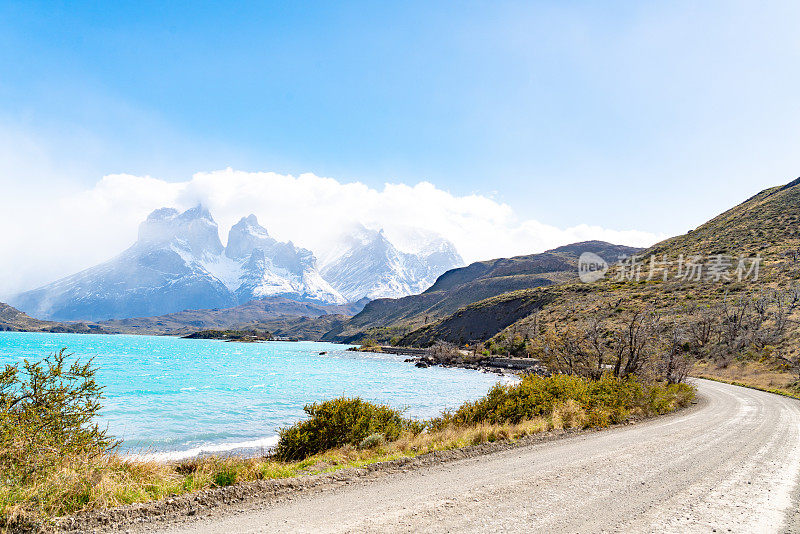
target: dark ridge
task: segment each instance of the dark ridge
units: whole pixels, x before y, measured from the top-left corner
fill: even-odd
[[[790,188],[800,184],[800,177],[797,178],[791,182],[783,186],[779,189],[779,191],[783,191]]]

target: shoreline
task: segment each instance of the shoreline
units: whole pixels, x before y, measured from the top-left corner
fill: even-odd
[[[480,356],[459,350],[457,354],[438,355],[427,349],[407,347],[385,346],[367,347],[363,346],[348,348],[347,351],[381,354],[390,354],[400,356],[409,356],[403,362],[412,363],[417,367],[424,368],[435,366],[449,368],[460,368],[506,376],[516,377],[520,373],[532,373],[547,376],[549,373],[539,360],[528,358],[523,358],[496,356]]]
[[[154,462],[164,464],[177,463],[215,456],[224,457],[235,457],[248,459],[268,456],[269,452],[277,445],[280,436],[275,434],[269,436],[242,441],[229,443],[224,442],[211,444],[205,444],[187,449],[167,451],[152,451],[146,452],[128,451],[119,453],[121,457],[137,462]]]
[[[215,455],[226,457],[255,458],[270,454],[278,439],[278,429],[305,418],[302,405],[311,400],[326,400],[312,393],[293,406],[291,413],[282,413],[280,403],[274,405],[274,414],[247,426],[234,419],[228,422],[220,418],[197,417],[197,426],[175,427],[159,422],[146,422],[150,416],[132,412],[127,405],[118,401],[109,401],[103,413],[114,426],[111,432],[125,441],[114,453],[120,456],[150,462],[166,463],[184,461]],[[383,354],[378,363],[368,354],[343,353],[350,345],[327,343],[274,340],[255,344],[248,343],[242,346],[245,353],[277,350],[276,362],[284,361],[282,353],[307,355],[308,366],[328,366],[332,356],[321,356],[321,352],[335,351],[351,370],[348,389],[352,396],[369,396],[370,378],[386,365],[392,372],[407,376],[408,384],[421,384],[446,382],[453,384],[463,383],[464,387],[454,385],[445,389],[462,391],[432,403],[419,394],[406,397],[388,393],[392,391],[391,387],[372,400],[401,409],[410,406],[411,414],[418,419],[437,417],[448,408],[453,408],[484,395],[499,379],[491,375],[462,375],[454,370],[448,373],[425,373],[424,369],[410,369],[401,356]],[[96,335],[41,332],[4,332],[3,347],[8,346],[29,358],[49,354],[58,347],[66,345],[78,356],[100,352],[104,355],[97,361],[109,374],[109,382],[117,388],[110,393],[140,402],[139,387],[129,386],[130,380],[124,379],[119,371],[129,360],[119,354],[138,354],[145,348],[160,347],[159,354],[168,354],[174,350],[194,355],[198,351],[193,344],[198,344],[209,354],[226,354],[240,350],[239,345],[216,339],[185,340],[175,336],[162,336],[115,334]],[[165,388],[182,396],[177,405],[179,409],[188,402],[203,401],[203,393],[193,378],[197,373],[193,370],[189,379],[179,373],[170,371],[170,379],[180,379]],[[241,389],[243,402],[267,402],[272,396],[264,397],[259,386],[268,379],[248,379]],[[169,369],[183,369],[182,365],[169,356]],[[144,423],[165,429],[163,435],[150,430]],[[215,423],[220,425],[221,432],[206,432]],[[243,378],[229,378],[227,383],[236,384]],[[291,387],[306,390],[315,389],[296,384]],[[148,380],[153,373],[147,371],[142,380]],[[162,374],[167,367],[159,366],[156,370]],[[149,394],[152,386],[143,387]],[[335,371],[341,364],[333,363]],[[282,380],[282,374],[272,380]],[[474,389],[473,396],[465,393]],[[193,362],[190,369],[198,369]],[[189,420],[195,416],[188,412]]]

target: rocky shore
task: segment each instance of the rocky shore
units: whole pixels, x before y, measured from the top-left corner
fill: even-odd
[[[502,375],[524,373],[531,373],[545,375],[550,374],[538,359],[493,357],[484,357],[440,358],[430,355],[409,357],[404,361],[416,364],[414,366],[425,368],[431,366],[454,367],[483,371]]]
[[[376,345],[370,346],[352,347],[347,350],[362,352],[371,352],[409,356],[405,361],[421,368],[433,366],[464,368],[503,375],[522,373],[530,373],[548,375],[548,371],[539,360],[530,358],[521,358],[494,356],[473,353],[469,351],[451,348],[446,350],[434,347],[430,349]]]

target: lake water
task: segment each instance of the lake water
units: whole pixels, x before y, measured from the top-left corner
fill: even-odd
[[[160,459],[177,459],[210,452],[249,452],[276,444],[278,429],[302,419],[304,404],[343,395],[357,396],[404,410],[411,417],[429,417],[485,394],[500,378],[494,375],[461,369],[434,367],[421,369],[403,361],[404,357],[395,355],[346,352],[343,345],[307,342],[273,342],[249,344],[150,336],[96,335],[0,332],[0,365],[43,358],[63,347],[80,359],[93,358],[98,368],[98,382],[106,387],[102,421],[112,435],[124,439],[121,451],[147,455]]]

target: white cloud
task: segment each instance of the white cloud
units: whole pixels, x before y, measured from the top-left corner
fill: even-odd
[[[311,174],[292,176],[266,172],[244,172],[227,169],[218,171],[197,173],[186,182],[169,182],[160,179],[122,174],[105,176],[91,189],[63,195],[44,202],[39,198],[6,199],[1,205],[0,221],[7,230],[0,234],[0,248],[5,259],[0,264],[0,296],[27,289],[100,262],[122,251],[135,240],[138,223],[153,209],[168,206],[184,209],[199,203],[207,205],[220,226],[222,241],[226,240],[228,229],[241,217],[253,212],[273,236],[311,249],[321,257],[332,247],[337,236],[346,228],[355,223],[384,228],[389,236],[406,242],[411,228],[420,228],[441,234],[453,242],[466,261],[532,253],[572,242],[597,239],[623,244],[645,246],[665,237],[635,230],[613,230],[585,224],[564,229],[521,217],[507,205],[482,195],[456,196],[427,182],[414,185],[385,184],[381,191],[357,182],[345,183]],[[46,209],[30,213],[30,205],[45,205]]]

